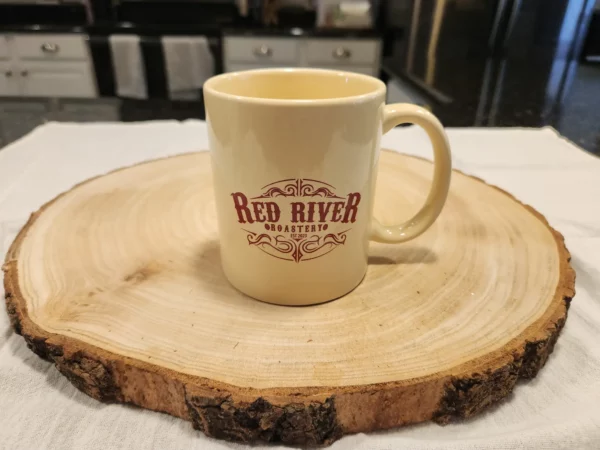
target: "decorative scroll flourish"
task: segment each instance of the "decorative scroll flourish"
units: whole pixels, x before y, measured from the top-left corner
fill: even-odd
[[[349,230],[333,234],[333,232],[324,236],[315,235],[298,241],[293,239],[289,239],[282,235],[272,236],[265,234],[258,234],[245,229],[248,234],[247,237],[249,245],[253,245],[269,255],[285,260],[297,262],[315,259],[325,255],[340,245],[344,245],[346,238],[346,234]]]
[[[307,178],[290,178],[280,180],[261,187],[261,194],[250,201],[242,192],[232,193],[239,223],[245,223],[248,244],[275,258],[298,263],[319,258],[346,243],[347,233],[351,230],[337,231],[341,223],[355,223],[358,205],[360,201],[360,193],[356,192],[344,197],[337,195],[335,187],[329,183]],[[256,227],[265,228],[259,231]]]
[[[334,187],[326,183],[310,179],[287,179],[272,183],[263,187],[263,194],[254,198],[254,199],[278,197],[317,197],[342,199],[343,197],[337,196],[334,192]]]

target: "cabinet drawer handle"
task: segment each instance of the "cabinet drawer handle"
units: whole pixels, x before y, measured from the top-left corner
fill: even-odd
[[[59,48],[58,44],[52,43],[45,43],[41,45],[41,49],[44,53],[48,53],[53,54],[58,52]]]
[[[5,76],[9,78],[13,76],[13,74],[12,70],[9,70],[5,72]]]
[[[269,46],[265,45],[261,45],[261,46],[254,49],[254,55],[260,57],[269,57],[271,56],[273,52],[271,48]]]
[[[352,52],[348,49],[343,47],[337,47],[333,52],[333,57],[337,59],[346,59],[350,58]]]
[[[22,76],[24,77],[28,76],[28,72],[27,70],[23,70],[21,73]]]

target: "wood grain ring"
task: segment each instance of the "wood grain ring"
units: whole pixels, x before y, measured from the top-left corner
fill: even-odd
[[[245,442],[266,441],[297,445],[329,444],[344,434],[377,430],[430,420],[441,423],[472,416],[511,393],[518,379],[533,378],[546,361],[565,322],[569,303],[574,294],[575,275],[562,236],[550,227],[542,215],[504,191],[456,171],[447,208],[433,227],[405,251],[399,246],[372,246],[373,263],[362,287],[345,298],[319,307],[318,314],[304,308],[296,328],[290,323],[291,350],[281,351],[278,331],[265,326],[265,320],[281,319],[288,309],[256,302],[239,295],[212,271],[209,286],[236,311],[256,312],[257,329],[272,334],[273,344],[257,348],[252,342],[261,336],[256,333],[227,351],[229,355],[206,358],[207,347],[224,345],[222,341],[203,343],[197,337],[209,339],[211,322],[179,335],[180,356],[164,356],[177,347],[168,342],[173,333],[158,340],[156,332],[130,337],[122,330],[139,325],[132,315],[115,319],[112,328],[106,324],[106,305],[119,309],[123,299],[138,299],[142,290],[158,289],[162,263],[146,264],[131,274],[129,256],[113,261],[116,280],[97,285],[78,280],[102,265],[69,264],[78,253],[62,259],[56,257],[72,248],[60,239],[46,243],[45,238],[82,235],[86,243],[85,220],[94,220],[87,227],[106,225],[93,211],[103,204],[109,220],[133,214],[154,214],[166,205],[175,212],[183,185],[194,186],[200,175],[210,184],[207,153],[183,155],[136,165],[84,182],[53,200],[32,215],[11,246],[3,266],[7,310],[13,326],[36,354],[50,361],[80,390],[101,401],[130,403],[192,421],[194,427],[213,437]],[[507,281],[528,285],[526,298],[509,298],[498,291],[471,293],[480,303],[463,327],[473,326],[474,344],[460,338],[440,317],[447,313],[450,320],[476,305],[450,293],[467,293],[479,277],[464,279],[451,272],[436,287],[447,285],[444,303],[434,299],[435,278],[451,265],[472,275],[469,259],[478,258],[466,250],[445,266],[449,245],[441,237],[455,228],[456,249],[469,248],[474,237],[488,231],[487,239],[510,240],[515,248],[531,244],[526,265],[510,260],[528,272]],[[423,199],[431,168],[427,161],[383,151],[379,180],[378,197],[375,213],[385,221],[399,220]],[[481,310],[495,294],[504,302],[508,318],[494,326],[521,321],[517,326],[503,331],[507,342],[476,335],[484,328]],[[350,316],[336,322],[338,327],[324,327],[322,318],[347,311],[358,314],[367,325],[356,334],[363,339],[363,349],[343,326]],[[193,297],[174,294],[173,320],[181,320],[182,314],[196,314],[181,303]],[[146,303],[136,314],[145,320],[162,322],[168,330],[167,318],[147,316],[157,305]],[[179,227],[167,217],[154,228],[137,233],[148,241],[148,233]],[[184,212],[204,195],[209,204],[210,187],[197,195],[186,190]],[[401,333],[396,322],[411,317],[431,329],[406,328]],[[316,362],[317,355],[335,351],[351,355],[333,362]],[[461,342],[451,354],[456,364],[444,360],[445,341]],[[525,303],[533,304],[530,316],[520,319],[511,316]],[[40,251],[46,264],[28,267],[28,258]],[[38,299],[30,293],[47,289],[50,269],[54,288]],[[175,274],[176,286],[188,287],[189,278]],[[188,223],[175,230],[190,242]],[[503,225],[515,235],[506,237],[492,230]],[[501,247],[479,245],[480,252],[501,251]],[[390,297],[382,304],[369,286]],[[281,366],[271,364],[272,355],[286,357]],[[80,308],[96,307],[94,321]],[[494,209],[511,214],[486,219]],[[198,348],[194,350],[180,338],[188,335]],[[482,217],[468,216],[479,203]],[[556,285],[548,286],[548,273],[556,274]],[[254,347],[255,367],[245,356]],[[82,286],[89,291],[87,304],[81,299]],[[212,225],[202,224],[206,233],[214,237]],[[327,329],[340,331],[327,342]],[[110,251],[112,244],[108,241],[97,253]],[[528,226],[519,228],[515,222],[518,215]],[[265,366],[273,377],[258,377]],[[43,252],[31,242],[50,245]],[[402,287],[392,284],[402,274]],[[312,330],[300,332],[301,321]],[[429,367],[439,358],[440,370]],[[247,323],[233,317],[233,326]],[[187,261],[176,267],[185,273]],[[144,336],[155,343],[141,345]],[[222,370],[215,378],[203,375]],[[374,352],[371,341],[383,347]],[[233,358],[239,346],[246,351]],[[160,209],[152,207],[160,196]]]

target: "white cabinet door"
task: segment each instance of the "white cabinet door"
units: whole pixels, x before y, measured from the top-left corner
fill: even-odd
[[[16,34],[13,39],[14,54],[21,59],[36,60],[86,60],[89,56],[88,49],[84,35],[76,34],[69,35],[55,34]]]
[[[96,96],[96,88],[93,76],[87,62],[64,62],[32,62],[22,63],[19,75],[22,81],[22,95],[32,97],[69,97],[88,98]]]
[[[293,38],[270,38],[226,37],[224,41],[225,62],[237,62],[262,64],[285,65],[295,65],[297,57],[298,40]]]
[[[8,44],[8,40],[6,36],[4,35],[0,35],[0,60],[5,59],[9,59],[10,57],[9,49]]]
[[[0,62],[0,96],[15,96],[19,95],[19,85],[17,77],[17,73],[12,64]]]
[[[350,65],[364,66],[376,64],[379,58],[379,41],[375,40],[356,40],[312,39],[307,40],[307,58],[309,64],[321,64],[341,66]]]

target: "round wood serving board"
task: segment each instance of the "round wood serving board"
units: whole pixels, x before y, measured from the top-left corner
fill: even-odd
[[[347,296],[329,303],[307,307],[287,307],[261,303],[232,289],[222,274],[208,152],[177,156],[138,165],[84,182],[34,213],[11,247],[4,266],[7,308],[13,325],[36,353],[49,360],[82,391],[99,400],[125,402],[182,417],[210,436],[247,442],[266,441],[311,445],[332,442],[343,434],[383,429],[432,419],[441,423],[470,416],[509,394],[519,378],[532,378],[544,364],[566,319],[568,304],[574,293],[574,276],[562,238],[541,215],[504,192],[456,171],[446,208],[432,228],[415,240],[403,245],[371,244],[369,269],[363,283]],[[426,198],[432,171],[430,162],[386,151],[381,154],[375,215],[385,223],[396,223],[413,214]]]

